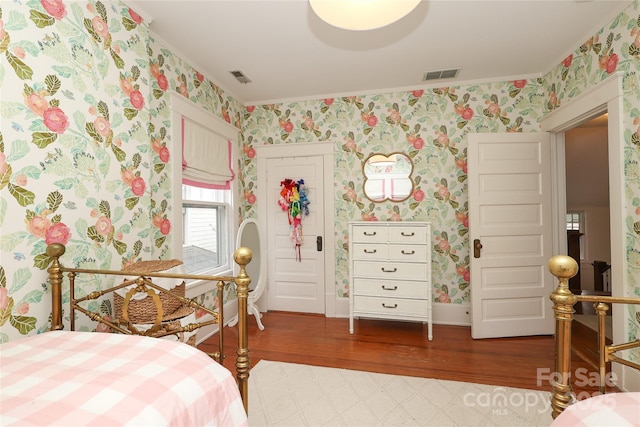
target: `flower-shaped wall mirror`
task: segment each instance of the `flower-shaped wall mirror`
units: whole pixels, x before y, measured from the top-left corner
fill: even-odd
[[[394,202],[398,202],[406,200],[412,194],[414,184],[411,176],[413,169],[413,165],[412,161],[406,154],[397,152],[388,155],[379,153],[375,153],[369,156],[363,164],[364,182],[364,192],[366,197],[374,202],[382,202],[388,200]]]

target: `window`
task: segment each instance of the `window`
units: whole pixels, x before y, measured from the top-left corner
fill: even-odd
[[[566,217],[566,229],[569,231],[576,231],[583,232],[584,228],[583,221],[583,212],[567,212]]]
[[[230,190],[206,189],[183,184],[182,189],[182,248],[183,252],[182,259],[187,273],[196,274],[214,270],[229,264],[228,253],[228,248],[227,216],[230,209],[231,194]]]
[[[213,115],[180,95],[171,93],[171,141],[175,162],[172,171],[172,223],[175,225],[172,230],[172,257],[183,260],[186,272],[190,274],[231,275],[233,268],[233,259],[235,220],[233,213],[234,209],[234,195],[237,191],[232,165],[237,164],[233,147],[239,133],[235,127]],[[187,292],[196,297],[203,284],[198,281],[187,282]]]
[[[580,260],[586,260],[585,247],[585,241],[584,237],[585,227],[585,216],[584,212],[578,211],[573,212],[567,212],[566,217],[566,228],[568,232],[573,232],[582,233],[579,237],[580,255]]]

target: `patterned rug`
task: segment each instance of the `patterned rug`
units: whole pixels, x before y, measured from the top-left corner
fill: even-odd
[[[264,426],[430,426],[549,426],[551,422],[550,393],[532,390],[384,374],[261,360],[252,370],[249,381],[249,424],[253,427]]]

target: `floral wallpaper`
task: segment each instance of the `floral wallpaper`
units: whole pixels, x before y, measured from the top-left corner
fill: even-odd
[[[2,2],[0,9],[0,82],[2,89],[0,141],[0,228],[0,342],[44,331],[49,325],[50,293],[45,270],[50,260],[45,251],[48,244],[58,242],[67,245],[63,263],[88,268],[116,269],[140,259],[170,258],[171,223],[166,215],[171,204],[170,183],[171,154],[167,142],[169,127],[167,90],[176,91],[239,127],[239,104],[172,53],[158,46],[150,39],[148,26],[137,13],[118,1],[27,0],[18,2]],[[80,277],[79,293],[84,294],[110,286],[109,281]],[[105,316],[112,316],[112,301],[104,299],[91,304]],[[202,295],[198,300],[214,307],[218,302]],[[80,329],[94,329],[89,321]]]
[[[434,293],[436,301],[447,303],[461,303],[469,300],[469,273],[466,136],[470,132],[538,132],[542,109],[542,82],[525,80],[478,85],[316,100],[286,104],[253,106],[247,107],[243,129],[246,145],[309,143],[324,141],[336,141],[335,190],[336,222],[336,284],[338,297],[347,297],[349,290],[347,261],[347,222],[354,220],[387,221],[431,220],[434,229],[433,272]],[[407,153],[414,163],[413,175],[415,186],[412,196],[404,202],[373,203],[363,196],[362,162],[368,155],[378,152],[388,153],[397,151]],[[244,170],[247,192],[245,207],[250,215],[254,206],[249,199],[258,184],[252,162]]]
[[[546,90],[544,108],[546,112],[552,111],[579,95],[585,90],[599,83],[615,72],[623,75],[623,119],[624,123],[623,138],[624,180],[626,207],[624,215],[626,250],[626,290],[630,296],[640,297],[640,3],[636,0],[610,23],[591,37],[553,69],[544,76]],[[637,307],[629,305],[627,314],[630,340],[636,339],[640,334],[640,311]],[[640,353],[636,352],[632,356],[640,362]]]
[[[616,72],[624,74],[625,169],[626,183],[628,243],[627,271],[630,279],[627,285],[633,294],[640,295],[640,145],[640,12],[637,0],[622,13],[541,78],[535,79],[346,97],[246,107],[243,124],[245,161],[244,175],[245,187],[244,209],[248,215],[255,215],[256,170],[253,156],[256,144],[290,144],[335,141],[337,153],[335,161],[336,251],[336,295],[347,298],[349,290],[347,262],[347,223],[352,220],[389,221],[427,220],[433,222],[433,277],[435,302],[460,304],[470,300],[466,141],[466,134],[474,132],[534,132],[540,130],[539,122],[544,115]],[[363,197],[361,163],[370,153],[405,151],[414,161],[414,194],[406,202],[374,204]],[[636,336],[640,315],[630,308],[630,319],[635,319],[630,334]]]
[[[45,269],[49,261],[44,249],[49,242],[62,242],[68,246],[62,262],[87,267],[114,268],[142,259],[171,257],[171,125],[169,92],[179,93],[240,129],[238,177],[240,186],[238,218],[257,216],[256,146],[260,144],[305,144],[326,141],[335,142],[336,268],[336,292],[339,298],[348,297],[347,250],[347,222],[351,220],[394,221],[425,220],[433,222],[434,301],[444,304],[460,304],[470,301],[466,154],[466,135],[471,132],[537,132],[542,117],[617,71],[624,76],[624,126],[628,287],[640,296],[640,80],[640,12],[637,0],[615,19],[540,78],[334,98],[243,107],[186,62],[151,38],[147,23],[120,1],[25,0],[2,3],[0,11],[0,83],[2,87],[0,141],[0,343],[47,329],[50,304]],[[406,151],[414,162],[415,190],[409,199],[400,203],[372,203],[362,196],[361,161],[372,152]],[[81,291],[89,292],[109,285],[89,279]],[[95,302],[105,315],[111,314],[110,300]],[[637,334],[636,312],[629,312],[630,325]],[[219,302],[199,299],[213,306]]]

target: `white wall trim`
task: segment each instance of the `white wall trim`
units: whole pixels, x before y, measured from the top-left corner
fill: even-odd
[[[202,126],[207,128],[229,140],[236,141],[238,140],[239,129],[215,115],[211,112],[194,103],[180,94],[173,92],[169,92],[170,104],[172,112],[177,112]]]
[[[341,318],[349,318],[349,298],[336,298],[335,311],[334,316],[332,317]]]
[[[432,316],[433,324],[449,325],[462,326],[471,326],[471,316],[470,314],[471,308],[469,303],[457,304],[432,302],[433,314]],[[433,338],[437,340],[437,337]]]
[[[610,220],[612,294],[616,296],[627,296],[627,291],[623,284],[627,283],[626,250],[624,223],[625,219],[624,156],[624,138],[622,76],[619,72],[604,81],[590,88],[563,106],[545,116],[541,122],[542,130],[552,132],[556,139],[555,147],[557,157],[564,156],[564,137],[561,133],[601,113],[608,112],[608,137]],[[620,343],[628,341],[628,327],[623,310],[613,310],[613,341]],[[634,380],[632,369],[616,363],[612,367],[619,380],[619,386],[623,389],[629,389]],[[559,187],[557,181],[558,199],[566,200],[566,186]],[[566,253],[566,240],[564,246],[554,247],[554,253]],[[564,163],[558,164],[557,175],[564,176]],[[554,216],[556,220],[564,222],[563,212],[558,211]]]
[[[607,111],[607,104],[614,98],[622,95],[621,89],[622,77],[620,74],[615,74],[598,84],[587,89],[580,95],[559,108],[547,114],[541,121],[541,127],[543,131],[555,133],[566,131],[589,119],[594,117]]]
[[[171,116],[171,150],[172,160],[171,164],[172,208],[168,217],[172,224],[171,243],[172,258],[182,258],[182,227],[177,225],[182,223],[181,209],[182,205],[182,176],[181,172],[182,158],[182,130],[181,121],[182,117],[186,117],[203,127],[233,142],[232,165],[234,169],[238,163],[239,150],[238,146],[239,136],[239,130],[233,126],[178,93],[173,92],[169,93]],[[226,270],[217,272],[222,275],[230,275],[234,267],[233,255],[235,248],[235,237],[238,226],[235,211],[237,191],[238,187],[237,179],[232,179],[231,184],[231,190],[232,198],[227,216],[227,224],[229,228],[229,234],[227,243],[228,263]],[[196,282],[189,282],[187,288],[193,287]]]
[[[324,160],[324,230],[325,286],[325,317],[336,317],[335,250],[335,223],[334,190],[335,142],[316,142],[312,143],[278,144],[274,145],[255,145],[256,150],[257,166],[257,189],[256,193],[258,201],[257,218],[260,228],[268,237],[267,211],[268,207],[264,201],[268,199],[263,183],[267,182],[266,164],[268,159],[275,158],[301,157],[308,156],[323,156]]]

